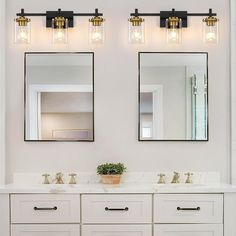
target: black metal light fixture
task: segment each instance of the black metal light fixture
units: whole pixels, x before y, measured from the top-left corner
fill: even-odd
[[[133,43],[141,43],[145,40],[138,40],[135,35],[139,26],[139,35],[143,35],[143,39],[145,34],[144,27],[141,27],[142,23],[143,25],[145,20],[140,17],[160,17],[160,28],[166,28],[167,36],[167,43],[181,43],[182,27],[187,29],[188,25],[188,17],[198,17],[200,16],[207,17],[203,19],[204,26],[203,29],[203,38],[205,42],[217,43],[218,39],[218,23],[219,19],[216,18],[217,14],[212,12],[210,8],[208,13],[189,13],[186,11],[177,11],[173,8],[172,11],[161,11],[158,13],[141,13],[135,8],[135,12],[130,14],[131,18],[128,20],[132,23],[131,19],[143,19],[139,21],[139,25],[135,24],[130,24],[129,29],[129,41]]]
[[[74,17],[78,16],[93,17],[89,21],[89,35],[91,43],[103,43],[104,39],[104,18],[102,18],[103,14],[99,12],[96,8],[94,13],[75,13],[72,11],[62,11],[60,8],[56,11],[48,11],[45,13],[27,13],[21,8],[21,12],[16,14],[17,18],[15,20],[15,43],[30,43],[30,24],[31,20],[27,17],[36,17],[42,16],[46,17],[46,28],[52,28],[53,43],[67,43],[68,39],[68,28],[74,28]]]

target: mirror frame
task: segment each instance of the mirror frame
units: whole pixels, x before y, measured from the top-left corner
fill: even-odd
[[[94,52],[25,52],[24,55],[24,141],[27,142],[94,142],[95,140],[95,130],[94,111],[94,102],[95,98],[94,79],[95,75],[94,70]],[[92,58],[92,79],[93,93],[92,97],[93,113],[93,122],[92,120],[93,128],[93,136],[91,140],[28,140],[26,137],[26,99],[27,95],[26,91],[27,83],[26,84],[27,77],[26,79],[27,71],[27,64],[26,66],[27,59],[27,55],[31,55],[32,54],[91,54]]]
[[[209,140],[209,87],[209,81],[208,62],[208,52],[157,52],[151,51],[153,52],[144,51],[142,52],[138,52],[138,141],[141,142],[176,142],[174,141],[181,142],[208,142]],[[149,140],[141,139],[140,134],[140,114],[141,98],[140,93],[141,95],[141,63],[140,65],[141,59],[141,54],[155,54],[153,53],[158,54],[205,54],[206,56],[206,62],[207,82],[207,139],[203,140],[177,140],[171,139],[167,140],[167,139],[160,140],[154,139],[156,140]]]

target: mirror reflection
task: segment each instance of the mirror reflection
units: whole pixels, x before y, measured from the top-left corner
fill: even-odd
[[[142,141],[148,140],[153,141],[157,140],[172,141],[176,141],[185,140],[189,141],[193,140],[204,141],[208,140],[208,82],[207,53],[154,53],[139,53],[139,140]]]
[[[94,112],[93,103],[94,99],[93,78],[93,53],[26,53],[25,56],[25,141],[94,141]]]

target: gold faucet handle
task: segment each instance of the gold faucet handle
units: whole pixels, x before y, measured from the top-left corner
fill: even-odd
[[[158,174],[159,178],[160,177],[158,181],[158,184],[165,184],[165,178],[164,178],[166,175],[162,173]]]
[[[184,174],[188,177],[187,178],[185,182],[186,183],[193,183],[192,178],[191,180],[191,176],[193,176],[193,173],[189,172]]]
[[[68,175],[72,178],[70,178],[69,184],[76,184],[77,182],[76,183],[76,178],[77,174],[73,173],[72,173]]]
[[[50,184],[48,177],[51,175],[46,173],[41,176],[44,177],[43,185],[44,184]]]

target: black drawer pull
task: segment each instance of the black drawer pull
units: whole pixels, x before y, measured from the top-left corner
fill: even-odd
[[[177,210],[180,211],[200,211],[201,208],[200,207],[192,208],[185,208],[177,207]]]
[[[127,211],[130,209],[128,207],[122,208],[111,208],[105,207],[105,211]]]
[[[37,211],[48,211],[52,210],[56,211],[57,209],[56,205],[55,207],[49,208],[44,208],[34,207],[34,210]]]

